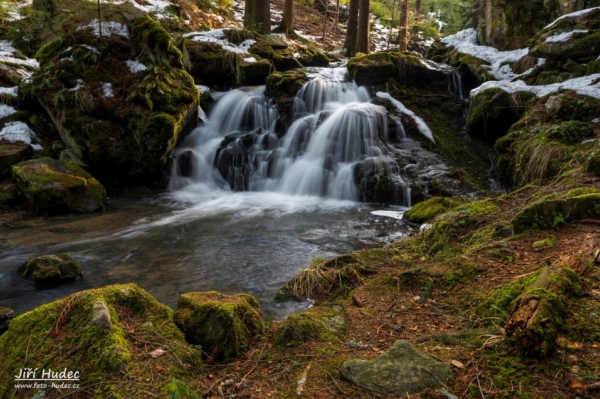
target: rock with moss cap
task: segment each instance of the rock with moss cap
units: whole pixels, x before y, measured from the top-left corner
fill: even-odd
[[[411,222],[420,224],[430,221],[440,214],[457,207],[464,202],[459,198],[438,197],[434,197],[419,203],[410,208],[403,216],[403,218]]]
[[[202,351],[215,361],[224,360],[230,360],[238,357],[250,347],[250,341],[262,331],[263,324],[258,301],[250,295],[244,294],[229,296],[213,291],[208,292],[194,292],[183,294],[179,298],[174,318],[176,324],[185,334],[187,341],[195,345],[201,345]]]
[[[38,211],[55,213],[70,212],[91,212],[105,209],[107,205],[107,198],[105,189],[95,178],[73,162],[55,160],[45,157],[27,161],[14,165],[11,170],[13,178],[21,191],[27,199]]]
[[[329,305],[321,304],[319,306],[303,312],[289,316],[279,327],[275,334],[274,341],[276,345],[291,347],[295,347],[309,341],[330,342],[339,340],[348,330],[348,316],[342,305]]]
[[[37,286],[47,287],[56,285],[65,282],[74,280],[81,275],[81,265],[71,254],[59,254],[57,255],[46,255],[35,258],[28,261],[19,267],[16,271],[24,278],[30,280]]]
[[[10,308],[4,306],[0,306],[0,334],[4,333],[7,330],[9,326],[10,321],[14,318],[14,311]]]
[[[4,172],[9,169],[13,165],[26,160],[33,155],[33,149],[29,144],[17,142],[15,143],[4,142],[0,142],[0,173]]]
[[[82,291],[41,306],[15,317],[10,323],[8,331],[0,336],[0,349],[3,365],[0,369],[0,397],[31,398],[31,391],[23,389],[15,390],[13,382],[15,371],[23,367],[42,368],[60,371],[64,369],[79,371],[80,386],[94,386],[95,392],[108,392],[112,395],[124,395],[136,388],[128,384],[115,385],[115,381],[122,380],[127,371],[134,368],[138,377],[151,379],[152,372],[143,370],[138,365],[148,360],[148,353],[161,347],[167,354],[155,360],[152,367],[161,366],[165,377],[183,379],[202,370],[200,351],[186,343],[183,335],[172,321],[172,311],[135,284],[125,284]],[[109,328],[101,328],[92,322],[93,306],[99,301],[103,302],[110,313]]]
[[[577,188],[564,193],[555,193],[542,198],[525,207],[511,220],[516,234],[520,233],[528,229],[545,229],[552,228],[561,223],[566,223],[587,218],[600,218],[600,190],[593,188]]]
[[[113,26],[118,26],[108,34],[98,35],[93,21],[45,45],[35,54],[41,68],[33,74],[30,80],[22,82],[19,88],[20,101],[30,112],[48,115],[65,148],[60,156],[88,166],[91,173],[107,182],[132,183],[163,182],[163,169],[167,164],[169,154],[183,137],[196,126],[199,92],[191,77],[184,69],[180,51],[173,45],[171,37],[158,23],[145,14],[135,18],[125,13],[113,13]],[[44,137],[54,142],[55,137]]]
[[[415,394],[429,388],[436,389],[443,388],[445,383],[454,378],[454,374],[448,365],[432,358],[420,351],[407,341],[396,341],[390,350],[374,360],[351,360],[344,363],[340,369],[340,377],[349,382],[377,392],[402,396]]]
[[[579,13],[574,16],[566,16],[557,20],[535,34],[533,38],[527,42],[531,54],[537,57],[555,59],[567,59],[585,61],[590,61],[595,60],[600,52],[600,8],[595,8],[585,12]]]

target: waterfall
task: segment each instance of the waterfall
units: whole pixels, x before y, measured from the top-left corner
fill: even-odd
[[[387,155],[385,144],[388,134],[387,113],[385,108],[371,103],[371,99],[365,88],[346,80],[346,68],[322,69],[303,85],[294,98],[290,109],[292,123],[284,134],[279,136],[274,129],[279,115],[273,102],[264,96],[264,87],[243,90],[238,88],[222,96],[210,114],[209,122],[193,131],[176,151],[170,183],[170,190],[178,190],[190,186],[202,190],[268,191],[297,196],[316,196],[355,201],[369,199],[360,191],[384,184],[396,186],[394,202],[408,203],[409,187],[400,176],[392,158]]]

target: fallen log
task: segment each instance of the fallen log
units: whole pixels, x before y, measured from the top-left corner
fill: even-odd
[[[514,309],[505,325],[507,335],[514,338],[519,347],[529,354],[543,357],[551,353],[555,346],[555,342],[561,331],[565,329],[565,321],[570,313],[568,298],[582,294],[579,279],[573,270],[554,265],[543,267],[537,277],[523,292],[515,301]]]

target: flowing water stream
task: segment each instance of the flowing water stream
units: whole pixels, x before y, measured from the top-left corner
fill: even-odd
[[[217,290],[225,293],[248,292],[260,300],[268,314],[280,318],[306,304],[277,304],[272,299],[280,287],[313,259],[381,245],[399,239],[411,229],[401,219],[405,206],[378,206],[361,203],[361,179],[374,169],[375,179],[382,170],[394,183],[398,204],[409,205],[410,189],[395,166],[384,142],[390,135],[385,108],[370,103],[368,92],[345,80],[345,69],[326,69],[319,71],[299,92],[293,102],[290,127],[284,132],[276,132],[278,113],[274,104],[263,95],[264,87],[237,89],[225,94],[210,113],[209,121],[190,134],[175,152],[169,193],[142,201],[112,198],[108,211],[102,214],[37,218],[5,227],[0,233],[0,303],[21,312],[80,290],[115,283],[135,282],[169,306],[174,307],[180,294],[188,291]],[[14,269],[35,255],[69,252],[82,262],[83,278],[52,289],[39,289],[20,278]]]

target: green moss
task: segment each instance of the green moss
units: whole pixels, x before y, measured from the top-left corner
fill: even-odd
[[[265,94],[277,101],[287,98],[293,98],[302,86],[309,80],[304,71],[300,70],[295,70],[288,72],[276,72],[271,74],[266,80],[266,89]]]
[[[498,317],[503,323],[507,320],[514,307],[516,299],[524,292],[525,288],[529,286],[537,277],[537,273],[520,279],[512,283],[506,285],[496,290],[490,295],[479,299],[475,308],[476,313],[484,317]]]
[[[0,397],[30,398],[36,391],[23,389],[15,391],[12,381],[21,368],[28,367],[60,371],[66,369],[80,372],[80,385],[97,387],[99,391],[115,389],[114,381],[120,379],[131,368],[138,368],[136,362],[147,359],[146,351],[140,353],[136,340],[128,330],[135,326],[136,336],[153,347],[163,347],[171,356],[165,356],[161,362],[169,374],[182,376],[186,369],[182,364],[187,362],[189,371],[197,371],[200,365],[198,352],[185,343],[183,335],[172,322],[170,309],[159,303],[146,292],[133,284],[128,284],[83,291],[42,306],[16,317],[11,323],[8,331],[0,337],[0,349],[3,354],[3,365],[0,369]],[[90,323],[93,304],[102,300],[108,307],[111,315],[110,329],[104,330]],[[126,386],[120,386],[118,391],[126,391]]]
[[[254,62],[247,62],[242,59],[238,59],[236,66],[236,82],[238,85],[242,85],[263,84],[265,80],[269,75],[272,67],[270,61],[265,59],[260,59]]]
[[[403,217],[411,222],[421,224],[430,221],[438,215],[446,211],[450,210],[459,206],[463,201],[459,198],[434,197],[415,205],[406,212]]]
[[[391,78],[396,79],[405,84],[410,84],[419,80],[428,68],[420,61],[418,57],[412,54],[392,51],[382,51],[376,53],[365,55],[359,55],[350,59],[347,64],[348,72],[350,76],[358,85],[372,85],[384,83]]]
[[[73,280],[81,275],[81,266],[79,262],[69,254],[60,254],[56,255],[49,255],[38,257],[28,261],[19,267],[17,271],[22,277],[33,281],[36,286],[50,286],[58,284],[62,282]]]
[[[63,43],[62,39],[56,39],[41,47],[36,54],[35,57],[42,67],[50,60],[55,56],[56,52],[63,48]]]
[[[245,294],[226,296],[216,292],[212,291],[204,293],[196,292],[183,294],[179,299],[174,317],[175,322],[185,334],[187,341],[196,345],[201,345],[204,353],[208,356],[212,356],[214,360],[230,360],[238,357],[249,348],[251,339],[262,332],[262,321],[259,304],[252,296]]]
[[[347,331],[348,316],[341,305],[321,305],[308,311],[289,316],[279,327],[275,334],[274,343],[279,346],[294,347],[301,345],[308,341],[329,342],[337,341]]]
[[[464,64],[468,68],[471,73],[476,76],[479,82],[481,83],[492,80],[496,80],[484,66],[484,62],[477,58],[467,54],[459,52],[454,52],[450,59],[450,65],[460,68]]]

